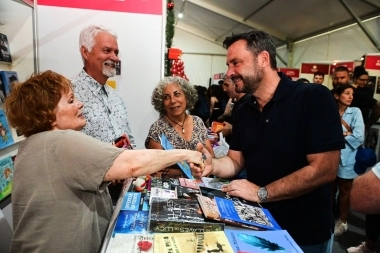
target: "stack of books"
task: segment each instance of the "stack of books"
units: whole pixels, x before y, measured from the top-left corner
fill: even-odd
[[[269,252],[273,251],[302,252],[301,250],[286,231],[281,229],[268,210],[264,209],[260,204],[227,195],[220,188],[229,181],[213,178],[191,179],[187,178],[171,179],[162,179],[152,178],[146,192],[127,192],[124,196],[119,215],[114,229],[109,252],[125,252],[129,253],[140,252],[228,252]]]

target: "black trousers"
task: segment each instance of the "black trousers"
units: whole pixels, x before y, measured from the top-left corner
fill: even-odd
[[[365,226],[366,233],[366,237],[372,241],[376,242],[380,237],[380,214],[368,214],[364,217],[366,217]]]

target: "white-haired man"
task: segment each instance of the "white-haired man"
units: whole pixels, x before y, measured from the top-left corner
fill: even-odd
[[[126,106],[120,94],[106,84],[107,79],[116,74],[116,66],[119,62],[119,50],[117,40],[117,35],[108,29],[100,26],[91,25],[80,31],[79,47],[84,66],[78,75],[71,80],[74,88],[75,96],[84,103],[83,114],[87,121],[86,126],[81,130],[85,133],[99,140],[110,143],[120,136],[124,134],[128,135],[131,145],[135,147],[135,140],[131,133]],[[110,191],[113,201],[115,202],[121,190],[117,189],[114,194],[111,187]]]

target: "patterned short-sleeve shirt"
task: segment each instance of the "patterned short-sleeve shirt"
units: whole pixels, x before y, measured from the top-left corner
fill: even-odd
[[[87,121],[86,126],[81,130],[86,134],[104,142],[110,143],[123,134],[127,134],[131,143],[135,148],[135,140],[131,133],[126,106],[119,93],[107,85],[104,85],[105,91],[102,89],[102,85],[95,80],[82,69],[80,73],[71,80],[73,85],[75,95],[78,100],[84,103],[83,114]]]
[[[168,121],[165,117],[161,117],[155,122],[151,126],[147,137],[145,141],[145,146],[146,148],[150,138],[156,142],[160,143],[160,137],[163,132],[175,149],[181,149],[196,150],[197,143],[201,143],[205,146],[207,138],[207,129],[204,124],[201,118],[193,115],[193,131],[192,136],[190,141],[188,142],[182,137]]]

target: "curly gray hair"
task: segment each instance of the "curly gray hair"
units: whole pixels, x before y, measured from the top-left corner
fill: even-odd
[[[189,83],[189,82],[182,78],[177,76],[170,76],[163,79],[162,79],[153,91],[152,94],[151,98],[151,102],[154,107],[154,109],[160,113],[160,115],[162,115],[166,114],[166,112],[163,103],[163,91],[166,86],[170,84],[174,83],[178,84],[181,89],[184,93],[186,101],[186,108],[187,110],[191,109],[194,105],[198,98],[198,95],[196,90],[193,85]]]

